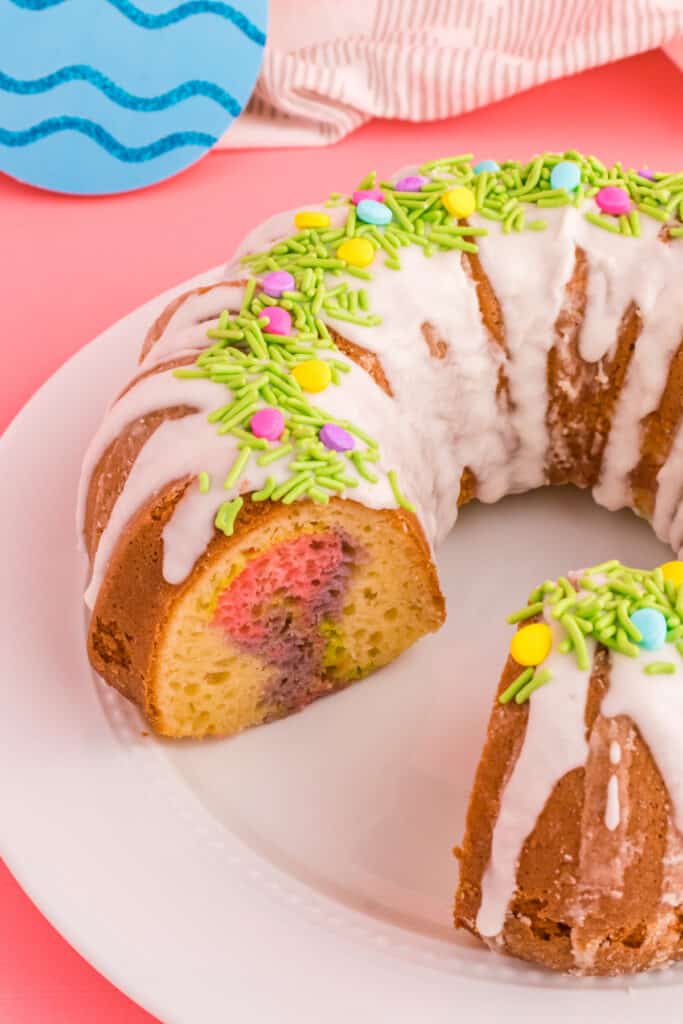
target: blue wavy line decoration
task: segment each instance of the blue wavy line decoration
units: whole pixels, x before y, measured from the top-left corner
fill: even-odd
[[[13,148],[27,146],[49,136],[69,130],[78,132],[86,136],[104,149],[112,156],[125,163],[140,163],[148,161],[185,146],[198,146],[207,149],[214,145],[217,138],[207,133],[192,131],[173,132],[151,143],[137,147],[128,147],[115,138],[99,125],[89,120],[77,117],[64,116],[56,118],[49,118],[25,130],[16,131],[0,128],[0,144]]]
[[[265,34],[240,11],[221,0],[187,0],[169,11],[158,14],[151,14],[140,9],[129,0],[105,0],[123,15],[140,27],[146,29],[159,29],[164,28],[199,14],[212,14],[226,19],[256,44],[264,47],[266,39]],[[17,7],[36,12],[45,10],[65,2],[65,0],[11,0]]]
[[[30,80],[16,79],[0,71],[0,90],[20,95],[35,95],[49,91],[63,84],[73,81],[88,82],[120,106],[142,112],[155,112],[165,110],[195,96],[201,96],[214,101],[236,118],[242,110],[241,106],[231,94],[214,83],[201,80],[189,80],[172,89],[153,97],[136,96],[117,84],[105,75],[89,65],[69,65],[41,78]]]

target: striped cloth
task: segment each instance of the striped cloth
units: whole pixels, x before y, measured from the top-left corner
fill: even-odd
[[[308,146],[333,143],[375,116],[422,121],[454,116],[543,82],[669,43],[683,32],[683,0],[271,0],[269,37],[260,77],[248,107],[220,143],[227,147]]]

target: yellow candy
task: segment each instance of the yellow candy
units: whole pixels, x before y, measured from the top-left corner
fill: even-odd
[[[523,627],[516,632],[512,639],[510,646],[510,652],[513,658],[522,666],[537,666],[547,657],[552,647],[552,633],[550,627],[544,623],[533,623]]]
[[[367,238],[350,238],[341,243],[336,252],[337,257],[343,260],[350,265],[362,268],[369,265],[373,261],[375,252],[373,245]]]
[[[314,393],[323,391],[330,383],[331,379],[331,370],[329,365],[326,361],[314,358],[310,359],[298,364],[293,368],[292,373],[295,378],[303,390],[309,392]]]
[[[665,580],[671,581],[676,587],[680,586],[683,581],[683,561],[670,561],[660,566]]]
[[[458,186],[446,192],[442,197],[442,201],[448,212],[457,218],[464,218],[473,213],[476,207],[476,203],[475,194],[469,189],[462,186]]]
[[[295,214],[294,219],[295,226],[300,229],[309,228],[321,228],[328,227],[331,223],[329,214],[315,211],[300,211]]]

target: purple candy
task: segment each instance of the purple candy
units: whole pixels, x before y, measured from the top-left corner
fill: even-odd
[[[377,188],[355,190],[352,195],[352,200],[355,205],[365,199],[373,200],[379,202],[383,202],[384,198],[383,192]]]
[[[268,323],[265,328],[266,331],[272,334],[287,336],[291,334],[292,326],[292,321],[290,313],[285,309],[279,306],[265,307],[259,315],[268,319]]]
[[[330,423],[326,423],[321,429],[318,436],[326,448],[336,451],[343,452],[353,450],[355,446],[355,441],[351,434],[341,427],[336,424]]]
[[[279,298],[286,291],[290,291],[295,289],[295,279],[289,272],[282,270],[276,270],[268,273],[262,280],[262,288],[264,293],[274,298]]]
[[[654,172],[648,168],[638,169],[638,175],[649,180],[653,180],[654,176]]]
[[[620,215],[629,213],[631,209],[631,201],[628,192],[624,189],[618,186],[607,186],[600,189],[595,197],[597,205],[605,213],[613,215]]]
[[[250,423],[251,431],[255,437],[273,441],[279,440],[285,428],[285,423],[283,414],[277,409],[270,407],[266,407],[255,413],[251,418]]]
[[[396,191],[419,192],[424,184],[428,183],[429,178],[418,175],[409,175],[399,180],[394,187]]]

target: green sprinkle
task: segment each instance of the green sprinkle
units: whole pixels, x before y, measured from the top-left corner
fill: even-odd
[[[584,215],[586,220],[598,227],[615,234],[620,234],[621,230],[618,222],[605,216],[600,215],[590,212],[586,212]]]
[[[256,459],[259,466],[267,466],[283,457],[291,452],[294,446],[291,444],[284,444],[275,449],[273,449]]]
[[[575,656],[579,669],[586,671],[590,668],[590,663],[585,639],[573,616],[566,614],[559,620],[573,642]]]
[[[617,606],[617,618],[629,639],[638,644],[642,641],[642,635],[635,625],[630,621],[629,614],[629,602],[625,599]]]
[[[316,475],[315,479],[315,483],[330,490],[338,491],[342,491],[345,489],[345,485],[341,481],[325,475]]]
[[[287,480],[282,484],[275,488],[271,495],[271,500],[276,501],[281,500],[294,489],[298,489],[298,485],[304,482],[308,483],[312,478],[312,474],[308,470],[297,474]]]
[[[506,620],[509,624],[514,624],[534,616],[542,612],[543,608],[543,601],[539,601],[522,608],[508,616]]]
[[[534,668],[527,668],[520,673],[499,697],[499,703],[506,704],[515,697],[518,692],[534,677]]]
[[[396,471],[392,469],[388,472],[387,476],[392,490],[393,495],[398,505],[410,512],[415,512],[415,506],[404,497],[399,487],[397,477]]]
[[[679,227],[669,228],[669,235],[673,238],[683,238],[683,226]]]
[[[645,202],[637,203],[637,208],[643,213],[661,222],[665,222],[670,218],[667,212],[651,204]]]
[[[534,691],[548,683],[552,678],[552,674],[550,670],[546,668],[539,671],[534,675],[533,679],[526,684],[515,696],[515,702],[520,705],[526,702]]]
[[[645,674],[649,675],[668,674],[672,674],[676,672],[676,666],[671,662],[658,661],[656,662],[652,662],[646,665],[643,670]]]
[[[242,450],[235,460],[231,469],[223,484],[226,490],[232,488],[242,473],[248,462],[251,455],[251,449],[247,447]]]
[[[276,480],[274,476],[269,476],[263,488],[252,493],[251,497],[253,501],[263,501],[269,499],[276,485]]]
[[[530,230],[537,231],[545,230],[548,226],[547,221],[539,219],[529,222],[528,227]]]
[[[309,484],[308,493],[314,502],[321,504],[327,504],[329,501],[329,497],[325,492],[325,491],[313,484]]]
[[[227,536],[231,536],[234,531],[234,524],[237,516],[244,503],[242,497],[238,497],[230,501],[224,502],[219,508],[214,521],[216,528],[220,530]]]
[[[210,489],[211,483],[209,474],[205,470],[199,473],[198,479],[199,489],[200,493],[207,493]]]

